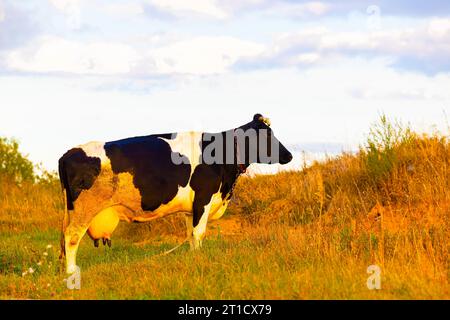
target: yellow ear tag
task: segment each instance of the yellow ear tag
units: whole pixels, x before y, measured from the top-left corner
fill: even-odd
[[[266,125],[270,127],[271,126],[271,122],[269,118],[261,117],[260,116],[259,120],[266,124]]]

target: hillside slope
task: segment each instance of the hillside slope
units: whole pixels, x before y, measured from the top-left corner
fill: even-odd
[[[0,176],[0,298],[104,299],[115,298],[170,299],[174,298],[205,299],[449,299],[450,145],[448,139],[439,135],[423,137],[385,123],[373,131],[368,141],[357,154],[344,154],[334,159],[314,164],[300,172],[285,172],[274,175],[240,179],[231,206],[223,219],[210,224],[204,247],[201,252],[189,252],[187,245],[167,257],[158,254],[184,240],[184,221],[182,215],[176,215],[145,225],[121,224],[113,239],[113,248],[95,249],[87,236],[82,242],[79,253],[79,264],[82,270],[82,291],[69,291],[63,286],[64,275],[58,262],[59,227],[63,216],[62,196],[57,181],[51,180],[17,184]],[[366,285],[367,267],[378,265],[382,271],[382,291],[369,291]]]

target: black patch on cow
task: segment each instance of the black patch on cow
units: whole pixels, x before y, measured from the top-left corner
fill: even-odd
[[[188,158],[177,152],[172,152],[170,145],[165,141],[159,138],[174,139],[177,135],[165,134],[130,138],[106,143],[105,146],[106,155],[111,160],[111,164],[114,174],[129,172],[133,177],[133,182],[136,188],[140,191],[141,197],[141,206],[144,211],[153,211],[162,205],[170,202],[176,195],[180,186],[183,187],[187,186],[190,177],[191,169]],[[181,159],[182,164],[174,164],[173,159]]]
[[[240,173],[237,163],[236,157],[234,157],[235,163],[230,164],[226,164],[227,154],[227,147],[226,139],[234,136],[223,132],[217,135],[221,135],[224,142],[223,145],[223,157],[224,157],[220,163],[206,164],[203,158],[205,148],[210,144],[214,142],[214,137],[209,142],[202,138],[201,144],[202,156],[201,162],[195,169],[190,182],[190,186],[195,192],[195,196],[193,206],[193,227],[197,226],[204,212],[204,207],[211,201],[211,197],[220,190],[223,200],[231,198],[234,186]]]
[[[83,190],[87,190],[91,188],[101,171],[101,159],[96,157],[90,157],[86,155],[85,151],[80,148],[75,148],[70,150],[61,157],[59,161],[59,174],[62,185],[66,191],[67,199],[67,210],[73,210],[74,208],[73,204]]]

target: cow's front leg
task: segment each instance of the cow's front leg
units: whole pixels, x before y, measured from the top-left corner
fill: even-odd
[[[76,256],[80,242],[87,230],[89,225],[87,224],[77,224],[71,222],[67,228],[65,232],[65,241],[66,263],[66,272],[69,274],[73,274],[76,270]]]
[[[88,193],[83,193],[75,204],[75,210],[71,211],[70,220],[69,224],[65,230],[64,235],[66,258],[66,271],[68,274],[72,274],[77,270],[76,257],[80,242],[88,229],[97,213],[102,211],[101,208],[108,206],[102,205],[105,202],[98,201],[96,202],[92,201],[88,202],[86,197]],[[97,206],[93,205],[97,202]]]
[[[196,203],[194,200],[193,227],[191,245],[191,249],[196,250],[200,249],[202,246],[202,242],[204,238],[206,233],[206,229],[211,209],[211,204],[204,206],[200,203]]]

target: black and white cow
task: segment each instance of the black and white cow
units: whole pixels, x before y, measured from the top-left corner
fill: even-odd
[[[292,160],[292,155],[274,136],[268,120],[257,113],[252,121],[238,128],[215,134],[192,132],[173,134],[157,134],[103,143],[93,142],[71,149],[59,159],[59,175],[65,194],[67,208],[63,224],[63,232],[61,244],[61,255],[66,257],[67,273],[73,273],[76,269],[76,253],[81,239],[87,231],[97,247],[100,239],[105,244],[111,245],[111,235],[120,221],[137,222],[147,222],[166,215],[181,212],[185,213],[188,239],[193,250],[201,247],[208,219],[219,219],[224,213],[230,200],[237,179],[251,163],[277,163],[286,164]]]

